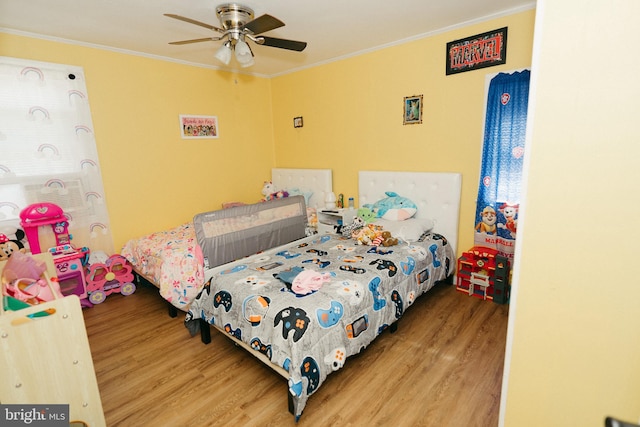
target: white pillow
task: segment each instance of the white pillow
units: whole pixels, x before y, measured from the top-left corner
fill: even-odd
[[[434,226],[434,221],[431,219],[424,219],[412,218],[402,221],[387,220],[382,218],[376,220],[374,224],[382,226],[383,230],[390,231],[393,237],[409,242],[416,242],[424,233],[432,230]]]

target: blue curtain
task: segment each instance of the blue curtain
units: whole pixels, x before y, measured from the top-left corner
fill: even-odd
[[[520,200],[521,180],[526,128],[530,73],[526,70],[510,74],[500,73],[491,80],[488,93],[481,169],[475,223],[475,245],[496,249],[499,253],[508,257],[513,257],[517,226],[517,218]]]

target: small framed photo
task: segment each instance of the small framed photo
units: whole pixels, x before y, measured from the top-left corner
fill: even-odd
[[[294,128],[302,128],[303,126],[303,117],[301,116],[297,117],[294,117],[293,122],[294,120]]]
[[[403,120],[403,125],[412,124],[422,124],[423,95],[415,95],[415,96],[404,97]]]
[[[182,139],[207,139],[218,138],[219,135],[218,120],[216,116],[193,115],[179,115],[180,123],[180,131]]]

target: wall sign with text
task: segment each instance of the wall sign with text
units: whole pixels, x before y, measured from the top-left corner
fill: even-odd
[[[180,131],[182,139],[203,139],[218,138],[218,121],[217,116],[189,115],[179,115],[180,121]]]
[[[506,27],[458,40],[447,43],[446,48],[447,61],[446,64],[446,75],[458,73],[507,63],[506,62],[507,44],[507,27]]]

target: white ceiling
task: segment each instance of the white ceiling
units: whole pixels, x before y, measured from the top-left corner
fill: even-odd
[[[217,5],[228,2],[219,0],[0,0],[0,32],[80,43],[87,45],[114,49],[182,62],[267,76],[277,75],[438,33],[450,29],[533,8],[536,0],[299,0],[244,0],[239,3],[253,9],[256,17],[269,14],[283,21],[286,26],[264,33],[268,36],[309,42],[303,53],[251,44],[255,57],[255,66],[241,70],[234,58],[228,67],[222,67],[212,56],[221,42],[207,42],[184,45],[169,45],[168,42],[213,36],[218,34],[205,28],[163,16],[164,13],[172,13],[220,27],[215,11]]]

